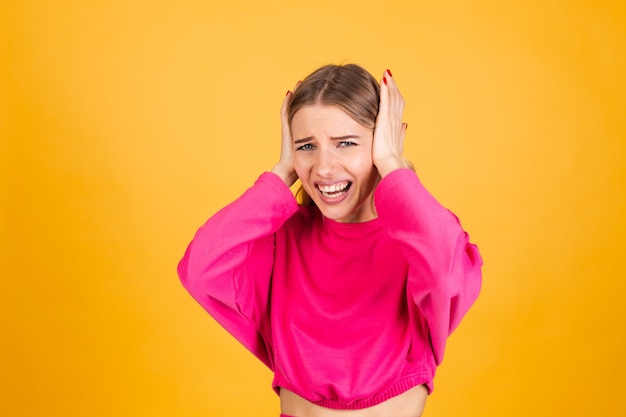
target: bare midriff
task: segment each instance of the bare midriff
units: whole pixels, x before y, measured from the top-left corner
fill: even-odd
[[[281,389],[280,393],[281,413],[296,417],[420,417],[424,410],[426,399],[428,394],[425,386],[420,385],[374,406],[366,408],[354,410],[340,410],[327,408],[317,405],[286,389]]]

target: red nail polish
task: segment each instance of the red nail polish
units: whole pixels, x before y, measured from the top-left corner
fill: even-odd
[[[383,77],[383,81],[385,85],[387,85],[387,81],[385,77]]]
[[[389,75],[389,76],[393,76],[390,70],[388,68],[386,71]]]

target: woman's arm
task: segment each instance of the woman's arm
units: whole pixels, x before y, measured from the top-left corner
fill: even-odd
[[[404,100],[391,73],[388,69],[381,84],[381,98],[374,136],[373,160],[382,178],[375,192],[375,204],[378,215],[391,237],[399,243],[409,264],[407,289],[409,300],[426,319],[436,362],[441,363],[447,337],[458,325],[479,294],[482,280],[481,270],[482,262],[477,246],[469,242],[469,236],[462,228],[456,216],[442,206],[424,187],[402,156],[404,139],[407,125],[402,122]]]
[[[178,266],[178,273],[183,285],[198,303],[243,344],[269,366],[269,359],[259,333],[259,328],[266,314],[274,252],[274,233],[297,209],[297,204],[291,192],[278,176],[271,173],[263,173],[254,185],[235,201],[216,213],[198,230]]]
[[[182,284],[199,304],[244,345],[271,368],[271,358],[261,333],[262,324],[268,313],[267,308],[274,257],[274,234],[285,221],[297,211],[297,204],[288,186],[292,180],[289,165],[289,153],[283,150],[279,163],[275,167],[276,173],[263,173],[251,188],[235,201],[216,213],[198,230],[178,266],[178,271]],[[289,95],[285,97],[281,111],[283,122],[283,148],[287,135],[291,139],[285,123],[286,105]]]
[[[426,319],[436,362],[441,363],[447,337],[456,327],[479,295],[482,279],[481,269],[482,261],[477,246],[469,241],[469,236],[462,228],[456,216],[439,204],[435,199],[423,186],[413,171],[409,169],[401,169],[390,173],[379,185],[375,193],[375,203],[380,220],[385,226],[390,236],[400,244],[409,265],[407,289],[409,299]]]

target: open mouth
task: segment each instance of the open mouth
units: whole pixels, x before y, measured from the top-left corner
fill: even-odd
[[[350,187],[351,187],[352,183],[348,181],[344,181],[336,184],[328,185],[317,185],[318,189],[324,198],[329,199],[335,199],[340,197],[346,194]]]

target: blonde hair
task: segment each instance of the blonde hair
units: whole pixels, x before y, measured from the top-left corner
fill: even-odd
[[[380,87],[376,79],[365,69],[355,64],[345,65],[327,65],[318,69],[305,78],[293,93],[288,105],[288,120],[290,125],[296,112],[306,105],[334,105],[339,107],[357,122],[367,128],[374,129],[379,108],[380,94]],[[313,201],[300,184],[296,197],[301,205],[312,205]]]

